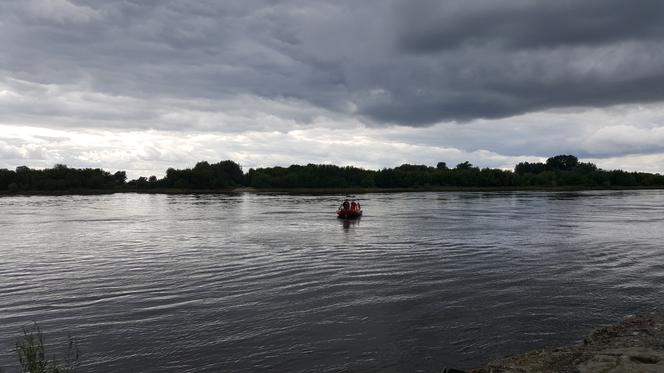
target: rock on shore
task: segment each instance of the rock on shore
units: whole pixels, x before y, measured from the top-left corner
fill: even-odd
[[[508,358],[490,363],[487,367],[471,370],[471,373],[503,373],[574,372],[583,373],[587,372],[626,373],[642,372],[646,373],[664,372],[664,313],[650,313],[624,319],[621,323],[596,330],[591,335],[584,339],[583,344],[577,346],[542,350]]]

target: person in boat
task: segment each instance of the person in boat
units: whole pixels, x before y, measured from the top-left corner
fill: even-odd
[[[357,203],[354,201],[352,201],[351,204],[351,211],[355,211],[357,208]]]
[[[349,208],[349,204],[348,200],[345,200],[342,205],[344,210],[348,210]]]

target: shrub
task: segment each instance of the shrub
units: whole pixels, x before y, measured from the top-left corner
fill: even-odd
[[[21,367],[24,373],[74,373],[79,364],[79,351],[76,340],[72,337],[68,337],[67,349],[65,350],[62,362],[59,362],[54,354],[49,360],[46,351],[44,341],[44,337],[38,325],[35,323],[31,329],[23,327],[23,336],[16,342],[16,349]]]

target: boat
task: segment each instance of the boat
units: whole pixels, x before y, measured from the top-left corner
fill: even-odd
[[[358,218],[362,216],[362,211],[360,203],[356,198],[348,197],[343,201],[337,210],[337,214],[338,218],[345,219],[349,219]]]

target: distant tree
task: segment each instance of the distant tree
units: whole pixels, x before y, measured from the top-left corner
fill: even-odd
[[[598,171],[598,169],[596,165],[592,163],[579,162],[577,166],[577,168],[580,172],[587,173],[593,173],[597,171]]]
[[[459,170],[469,170],[473,168],[473,166],[469,161],[465,161],[456,165],[456,169]]]
[[[539,163],[520,162],[515,167],[515,173],[520,175],[528,173],[538,174],[547,170],[547,168],[545,164],[538,162]]]
[[[15,171],[15,182],[19,189],[24,189],[24,190],[32,188],[32,180],[31,169],[26,166],[18,166]]]
[[[178,179],[173,183],[173,187],[179,189],[185,189],[190,187],[190,183],[189,185],[185,180],[179,179]]]
[[[7,169],[0,169],[0,190],[4,190],[8,189],[8,186],[15,181],[15,179],[16,175],[14,171],[11,171]]]
[[[125,171],[117,171],[117,172],[113,174],[113,177],[115,184],[122,186],[123,185],[126,183],[127,176]]]
[[[376,186],[375,182],[374,177],[372,174],[368,174],[361,180],[360,185],[361,187],[366,188],[372,188]]]
[[[178,170],[171,168],[166,171],[166,176],[159,184],[168,187],[203,189],[209,189],[224,188],[239,185],[243,185],[245,181],[245,177],[239,164],[229,160],[211,164],[206,161],[198,162],[193,169],[188,169]]]
[[[141,189],[149,187],[148,186],[148,180],[146,177],[142,176],[138,178],[127,183],[129,185],[133,187]]]
[[[268,174],[260,172],[252,172],[249,186],[257,188],[269,188],[274,186],[272,178]]]
[[[447,170],[448,168],[446,164],[446,162],[438,162],[436,166],[437,169],[440,170]]]
[[[210,167],[210,166],[209,162],[205,161],[200,161],[202,162],[199,162],[195,165],[194,170],[200,170],[205,169]]]
[[[26,174],[30,172],[30,168],[26,166],[17,166],[15,172],[18,174]]]
[[[549,170],[570,171],[578,166],[578,158],[572,155],[558,155],[547,159],[546,164],[547,169]]]
[[[431,168],[430,167],[425,165],[419,165],[403,164],[395,168],[395,170],[404,171],[427,171]]]

